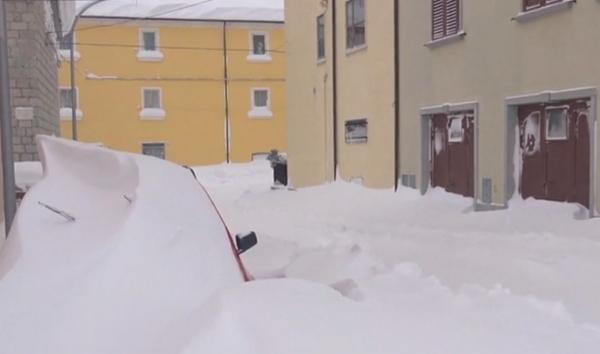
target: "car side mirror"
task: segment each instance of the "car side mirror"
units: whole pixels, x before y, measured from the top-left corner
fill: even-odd
[[[242,254],[247,251],[253,247],[258,243],[257,236],[255,232],[249,232],[251,233],[243,234],[237,234],[236,237],[236,245],[238,253],[238,254]]]

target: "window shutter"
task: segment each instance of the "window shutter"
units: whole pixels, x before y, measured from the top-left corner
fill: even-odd
[[[432,0],[432,39],[434,40],[442,38],[445,36],[445,4],[446,0]]]
[[[445,25],[445,35],[447,36],[456,34],[459,30],[459,0],[445,0],[446,4],[446,8]]]

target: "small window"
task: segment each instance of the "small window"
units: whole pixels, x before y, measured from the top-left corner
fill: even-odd
[[[143,155],[152,156],[157,158],[164,159],[166,158],[165,145],[164,143],[143,143],[142,146],[142,153]]]
[[[157,88],[144,88],[143,91],[143,109],[162,109],[161,90]]]
[[[548,109],[546,113],[546,140],[566,140],[568,137],[568,112],[567,108],[557,108],[555,109]]]
[[[345,126],[345,140],[347,144],[367,143],[368,139],[368,132],[367,119],[361,119],[355,120],[346,121]]]
[[[267,55],[267,41],[266,34],[260,33],[253,33],[252,36],[252,54],[258,56],[262,56]]]
[[[540,8],[546,6],[558,3],[563,2],[563,0],[523,0],[523,9],[524,11],[528,11]]]
[[[253,92],[253,108],[259,108],[268,109],[269,107],[269,91],[266,89],[254,89]]]
[[[72,42],[74,37],[72,33],[65,33],[62,38],[59,44],[59,49],[61,50],[70,51]]]
[[[317,58],[320,59],[324,59],[325,57],[325,15],[321,15],[317,17]]]
[[[463,142],[464,138],[464,127],[463,129],[464,115],[457,115],[453,116],[448,116],[448,141],[451,143],[456,143]]]
[[[142,30],[141,33],[141,46],[143,51],[148,51],[152,52],[154,51],[158,51],[158,31],[154,30]]]
[[[362,46],[366,44],[365,25],[365,6],[364,4],[365,0],[348,0],[346,3],[346,19],[347,33],[346,31],[347,48],[350,49]]]
[[[73,102],[72,96],[72,92],[70,88],[61,88],[60,91],[60,108],[72,109],[73,107],[73,103],[75,103],[75,108],[78,108],[79,104],[78,103],[78,93],[76,89],[75,92],[75,102]]]
[[[458,34],[461,25],[460,22],[460,0],[432,0],[432,40],[437,40]]]

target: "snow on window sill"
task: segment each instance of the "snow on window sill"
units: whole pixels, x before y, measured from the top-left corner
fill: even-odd
[[[366,43],[351,48],[347,48],[346,51],[346,56],[351,55],[358,52],[364,51],[368,48],[367,47]]]
[[[67,121],[72,120],[72,109],[70,108],[61,108],[60,111],[60,117],[62,121]],[[75,111],[77,121],[78,120],[81,120],[83,117],[83,113],[80,109],[76,109],[76,113]]]
[[[140,111],[140,118],[146,120],[164,120],[166,115],[166,113],[164,109],[151,108],[145,108]]]
[[[551,14],[559,11],[566,10],[570,9],[577,0],[563,0],[563,1],[550,5],[543,6],[536,9],[524,11],[519,13],[511,19],[519,22],[526,22],[537,18],[543,16]]]
[[[259,62],[261,63],[270,62],[272,61],[272,57],[270,55],[266,54],[267,55],[261,55],[251,54],[247,56],[247,60],[251,62]]]
[[[153,51],[139,50],[137,54],[137,59],[140,61],[148,61],[152,62],[161,61],[165,58],[162,52],[158,51]]]
[[[318,58],[317,61],[317,65],[321,65],[325,63],[326,63],[326,57],[321,57],[323,58]]]
[[[438,39],[436,39],[426,43],[425,46],[429,48],[435,48],[446,44],[453,43],[458,41],[463,40],[466,35],[466,31],[461,31],[457,33],[452,35],[451,35]]]
[[[260,119],[268,119],[273,117],[273,114],[269,109],[265,108],[253,108],[252,110],[248,112],[248,116],[251,118]]]
[[[70,61],[70,50],[68,50],[61,49],[59,52],[61,59],[66,61]],[[74,60],[76,61],[80,60],[81,57],[79,52],[78,51],[74,51],[73,56],[74,56]]]

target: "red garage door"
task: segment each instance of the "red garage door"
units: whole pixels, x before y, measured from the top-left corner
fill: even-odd
[[[520,190],[522,196],[555,201],[576,202],[589,207],[590,139],[588,122],[589,110],[589,100],[576,100],[547,104],[536,104],[519,107],[520,142],[523,165],[521,173]]]
[[[439,187],[443,188],[449,192],[458,194],[469,197],[474,197],[473,179],[474,163],[474,116],[473,111],[452,113],[448,115],[444,114],[435,115],[432,117],[431,142],[431,182],[434,187]]]

